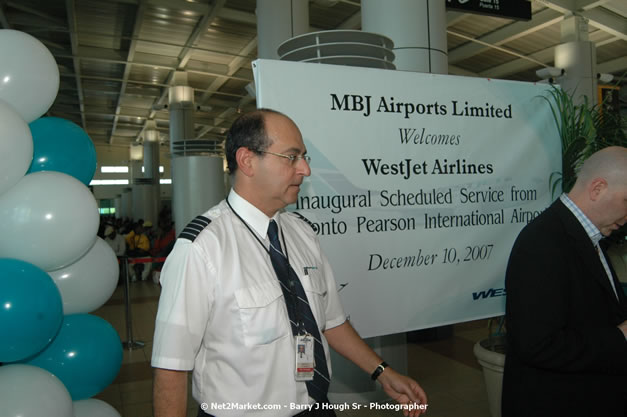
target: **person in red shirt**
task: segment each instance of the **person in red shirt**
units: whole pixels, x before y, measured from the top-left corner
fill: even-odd
[[[160,218],[156,237],[151,251],[151,255],[156,258],[166,257],[169,254],[173,247],[176,239],[173,223],[169,217],[167,218]],[[159,262],[154,264],[153,265],[153,271],[160,272],[164,262]]]

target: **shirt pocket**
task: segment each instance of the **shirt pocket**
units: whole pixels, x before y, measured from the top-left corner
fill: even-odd
[[[238,306],[241,321],[244,341],[247,346],[268,344],[287,335],[289,328],[286,316],[287,314],[283,294],[278,281],[274,282],[270,281],[265,283],[250,287],[239,289],[235,291],[235,296]]]
[[[310,306],[315,318],[320,331],[325,330],[326,320],[326,300],[327,290],[326,283],[322,274],[315,270],[310,270],[308,274],[299,276],[308,299]]]

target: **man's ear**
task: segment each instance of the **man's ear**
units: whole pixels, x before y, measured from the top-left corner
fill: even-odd
[[[238,166],[238,170],[242,172],[245,176],[251,177],[254,171],[253,169],[255,153],[249,149],[245,147],[239,147],[236,152],[236,159]]]
[[[608,185],[607,181],[603,178],[594,178],[590,183],[588,188],[589,192],[590,199],[593,201],[597,201],[605,190],[607,189]]]

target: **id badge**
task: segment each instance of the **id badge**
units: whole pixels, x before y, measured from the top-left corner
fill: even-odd
[[[295,336],[296,360],[296,366],[295,381],[309,381],[313,380],[314,374],[314,342],[313,337],[309,334]]]

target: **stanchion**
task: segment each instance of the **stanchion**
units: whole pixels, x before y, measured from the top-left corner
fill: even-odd
[[[130,286],[129,273],[129,265],[128,258],[126,255],[123,262],[125,279],[124,284],[124,292],[126,312],[127,341],[123,342],[123,347],[129,350],[136,349],[144,347],[144,341],[137,341],[133,340],[132,321],[132,315],[131,310],[129,286]]]

